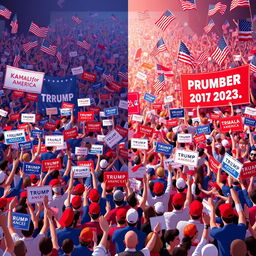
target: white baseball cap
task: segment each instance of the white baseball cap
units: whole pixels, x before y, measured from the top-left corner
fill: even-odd
[[[106,159],[102,159],[100,162],[100,168],[105,169],[108,165],[108,163]]]
[[[164,206],[162,202],[158,202],[154,204],[155,212],[158,214],[160,214],[164,213]]]
[[[176,187],[179,189],[184,189],[186,186],[185,180],[182,178],[178,178],[176,182]]]
[[[138,219],[138,213],[135,209],[131,208],[133,209],[129,209],[126,214],[126,219],[128,223],[133,224],[137,223]]]
[[[208,244],[203,247],[201,253],[202,251],[202,256],[207,256],[205,255],[209,256],[207,255],[214,256],[218,256],[218,251],[215,245],[211,244]]]

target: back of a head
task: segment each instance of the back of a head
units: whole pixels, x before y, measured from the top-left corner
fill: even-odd
[[[184,248],[180,247],[175,247],[173,251],[172,256],[187,256],[188,254],[186,250]]]
[[[25,245],[24,241],[20,240],[18,242],[17,240],[14,244],[14,252],[15,256],[25,256],[27,252],[27,249]]]
[[[247,249],[246,244],[243,240],[237,239],[235,240],[233,240],[232,244],[231,242],[230,250],[230,254],[233,256],[246,256],[247,254]]]
[[[43,237],[39,242],[39,248],[40,252],[44,255],[47,255],[52,252],[53,246],[51,239],[47,237]]]
[[[132,249],[136,248],[136,247],[138,243],[138,238],[137,234],[133,231],[128,231],[125,236],[124,241],[127,248]]]
[[[245,239],[245,241],[247,247],[247,251],[249,251],[251,255],[256,256],[256,239],[252,236],[248,237]]]
[[[74,247],[74,244],[72,240],[70,239],[65,239],[62,243],[62,249],[64,253],[69,254],[73,251]]]

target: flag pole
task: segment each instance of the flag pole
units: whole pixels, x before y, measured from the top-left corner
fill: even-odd
[[[253,26],[253,20],[251,8],[250,0],[249,1],[249,10],[252,24]]]

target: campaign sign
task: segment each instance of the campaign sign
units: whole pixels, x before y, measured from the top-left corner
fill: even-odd
[[[0,116],[5,117],[8,115],[8,112],[2,109],[0,109]]]
[[[55,158],[57,159],[42,160],[42,167],[43,171],[48,171],[49,169],[54,170],[60,170],[62,168],[61,163],[61,162],[60,158]]]
[[[23,91],[13,91],[13,94],[12,95],[17,98],[23,98],[25,94]]]
[[[256,125],[256,119],[246,118],[244,118],[244,125],[249,125],[247,126],[255,127]]]
[[[136,75],[137,78],[142,80],[146,81],[147,77],[147,75],[141,72],[138,72]]]
[[[152,109],[158,110],[162,110],[162,108],[163,104],[161,103],[156,103],[152,104]]]
[[[139,115],[140,113],[140,108],[139,97],[139,93],[137,92],[130,92],[132,93],[128,93],[128,111],[129,115],[134,114],[135,114]]]
[[[155,152],[162,153],[166,154],[164,155],[169,155],[171,154],[173,149],[173,145],[164,144],[164,143],[157,142],[156,145],[156,147]]]
[[[173,127],[178,126],[179,122],[179,120],[178,119],[175,119],[171,120],[166,120],[166,127]]]
[[[98,83],[94,83],[90,86],[95,90],[96,90],[102,87],[102,83],[100,82],[96,82]]]
[[[102,126],[101,122],[88,122],[86,125],[86,131],[89,132],[100,132],[102,128]]]
[[[100,72],[104,72],[104,67],[97,65],[96,66],[95,64],[94,69]]]
[[[90,168],[86,166],[72,166],[72,167],[71,171],[74,172],[74,178],[81,178],[90,177]]]
[[[149,140],[145,139],[132,138],[131,141],[131,148],[139,149],[143,149],[148,150],[148,141]]]
[[[72,74],[73,75],[79,75],[83,73],[84,71],[82,66],[78,66],[78,67],[71,68]]]
[[[223,170],[234,178],[237,179],[238,179],[243,166],[244,165],[237,160],[228,154],[226,153],[222,162],[222,170]]]
[[[118,154],[119,156],[124,158],[127,159],[128,159],[128,150],[124,148],[120,148]]]
[[[211,113],[210,114],[210,119],[213,120],[219,120],[220,116],[219,114]]]
[[[104,172],[104,181],[106,185],[106,186],[115,187],[125,187],[128,179],[128,172]]]
[[[77,51],[71,51],[73,52],[69,52],[69,56],[72,57],[76,57],[78,55]]]
[[[256,162],[247,162],[243,164],[243,166],[242,170],[240,174],[240,177],[243,179],[250,178],[256,176]]]
[[[84,98],[80,99],[77,99],[78,105],[80,107],[86,106],[90,106],[91,105],[90,98]]]
[[[94,121],[94,112],[90,111],[91,112],[78,112],[78,121],[87,121],[85,122],[90,121]]]
[[[64,142],[64,137],[61,135],[56,135],[52,136],[48,135],[46,136],[45,137],[45,143],[46,147],[57,146],[63,146]]]
[[[182,150],[176,150],[175,154],[175,158],[174,162],[180,164],[189,166],[193,166],[196,167],[198,163],[198,152]]]
[[[30,114],[22,113],[21,116],[21,122],[24,123],[35,123],[35,114]]]
[[[209,123],[208,125],[200,126],[196,128],[196,131],[197,135],[205,134],[210,133],[211,133],[210,127]]]
[[[46,153],[47,151],[46,146],[45,145],[41,145],[40,152],[41,153]],[[36,153],[38,149],[38,145],[34,145],[33,147],[33,151]]]
[[[184,116],[184,109],[170,109],[170,118],[183,118]]]
[[[146,173],[146,168],[145,166],[137,165],[133,167],[129,167],[128,169],[128,173],[129,179],[133,178],[137,178],[139,179],[143,178]]]
[[[132,117],[132,121],[142,122],[143,120],[143,116],[141,115],[133,114]]]
[[[66,130],[65,129],[62,133],[64,137],[64,140],[76,138],[78,136],[78,132],[76,127],[71,129]]]
[[[123,138],[115,129],[111,131],[105,136],[104,141],[107,145],[110,148],[114,148]]]
[[[14,228],[17,229],[24,230],[28,231],[30,226],[31,218],[32,217],[28,214],[25,214],[14,212],[12,214],[12,223]]]
[[[90,82],[95,82],[96,80],[97,75],[96,74],[87,72],[83,72],[82,76],[82,80],[83,79]]]
[[[60,115],[63,116],[71,116],[72,112],[72,109],[68,108],[61,108],[60,111]]]
[[[104,113],[106,117],[118,115],[118,108],[116,107],[112,107],[110,108],[106,108],[104,109]]]
[[[94,162],[92,161],[78,161],[77,164],[79,166],[87,166],[91,168],[94,168]]]
[[[124,100],[120,100],[119,105],[118,107],[122,109],[123,109],[127,110],[128,108],[128,102]]]
[[[228,106],[230,101],[235,105],[239,105],[248,104],[250,101],[249,71],[249,65],[246,65],[235,68],[216,72],[209,73],[191,74],[181,74],[182,98],[182,106],[185,108],[194,108],[198,106],[203,108],[208,107],[213,107]]]
[[[209,161],[208,159],[209,166],[212,172],[216,173],[217,175],[218,169],[218,168],[220,164],[214,157],[210,156]]]
[[[142,126],[142,125],[138,127],[138,133],[144,134],[149,137],[152,137],[154,130],[154,129],[150,127],[144,126]]]
[[[16,113],[14,114],[10,114],[9,117],[10,121],[16,121],[20,120],[21,116],[21,114],[20,113]]]
[[[111,99],[111,95],[109,94],[99,94],[100,101],[101,100],[110,100]]]
[[[173,102],[173,97],[171,94],[170,96],[166,96],[164,99],[164,103],[169,103]]]
[[[144,98],[144,100],[150,102],[150,103],[154,103],[156,99],[156,96],[152,95],[148,93],[145,93]]]
[[[29,100],[33,102],[37,102],[38,100],[38,95],[37,94],[27,93],[26,94],[26,99]]]
[[[93,154],[96,155],[98,154],[102,155],[103,153],[103,145],[93,144],[92,143],[91,148],[89,152],[89,154]]]
[[[88,148],[84,147],[75,147],[75,155],[87,155],[88,153]]]
[[[32,141],[27,141],[29,142],[25,142],[19,143],[19,148],[25,150],[23,151],[30,150],[34,147],[33,146]]]
[[[122,127],[117,125],[115,128],[116,131],[124,138],[126,138],[128,134],[128,129]]]
[[[36,175],[40,175],[42,171],[42,165],[40,164],[25,162],[23,164],[23,172],[26,174],[30,175],[34,174]]]
[[[74,105],[75,106],[73,103],[63,102],[62,101],[61,108],[65,108],[74,109]]]
[[[241,116],[234,116],[226,118],[222,118],[219,120],[221,131],[224,132],[230,132],[228,131],[232,130],[232,132],[237,131],[243,131],[243,124]]]
[[[194,136],[193,141],[194,139],[195,144],[198,144],[203,142],[206,141],[206,137],[205,134],[201,134],[201,135]]]
[[[56,124],[47,122],[44,126],[45,129],[50,130],[55,130],[56,128]]]
[[[10,131],[5,131],[4,134],[5,140],[5,144],[9,144],[18,143],[26,142],[25,131],[23,130],[14,130]]]
[[[191,143],[192,141],[192,134],[179,133],[177,139],[178,143]]]
[[[256,116],[256,108],[247,107],[246,106],[245,111],[244,113],[252,116]]]
[[[55,107],[51,108],[46,108],[46,114],[49,115],[57,115],[58,113],[58,109]]]
[[[113,120],[111,119],[104,119],[106,120],[102,120],[103,127],[104,126],[112,126],[113,124]]]
[[[44,77],[44,73],[41,72],[31,71],[10,66],[7,65],[6,68],[5,78],[4,83],[4,87],[2,88],[13,90],[23,91],[25,92],[36,93],[40,94],[42,90],[42,88]]]
[[[28,202],[32,204],[32,203],[43,202],[45,196],[47,196],[49,201],[53,200],[52,199],[52,191],[51,186],[35,186],[31,187],[27,187],[27,196]]]
[[[44,131],[40,130],[31,130],[31,137],[34,138],[35,138],[39,135],[41,137],[43,137]]]
[[[97,141],[100,142],[104,142],[105,135],[97,135]]]
[[[122,89],[122,87],[117,83],[112,81],[108,86],[109,89],[115,91],[116,92],[120,92]]]

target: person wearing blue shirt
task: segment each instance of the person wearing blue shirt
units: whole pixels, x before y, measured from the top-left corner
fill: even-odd
[[[58,156],[57,155],[56,153],[53,153],[53,147],[46,147],[47,151],[47,152],[41,154],[40,161],[54,159]]]

